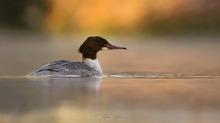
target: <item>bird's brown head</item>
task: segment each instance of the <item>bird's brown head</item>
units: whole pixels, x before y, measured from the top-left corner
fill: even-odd
[[[114,49],[127,49],[124,47],[115,46],[111,44],[105,39],[99,36],[95,36],[93,37],[88,37],[84,43],[80,46],[79,51],[81,54],[82,52],[83,58],[85,58],[96,59],[97,57],[97,55],[96,55],[98,51],[105,49],[113,50]]]

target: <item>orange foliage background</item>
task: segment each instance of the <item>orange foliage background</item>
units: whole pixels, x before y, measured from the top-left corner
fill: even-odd
[[[145,26],[152,22],[162,19],[171,18],[180,18],[186,16],[192,16],[206,13],[207,12],[211,12],[219,8],[219,4],[218,0],[64,0],[51,0],[51,10],[45,21],[48,29],[56,32],[63,31],[75,31],[96,32],[100,32],[108,30],[121,29],[127,30],[137,29],[143,26]]]

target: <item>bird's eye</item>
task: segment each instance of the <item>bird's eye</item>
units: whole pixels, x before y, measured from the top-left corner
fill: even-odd
[[[104,44],[103,40],[101,43]]]

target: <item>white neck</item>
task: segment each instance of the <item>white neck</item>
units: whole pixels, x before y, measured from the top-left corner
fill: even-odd
[[[94,59],[94,60],[88,58],[84,58],[86,59],[83,59],[83,62],[87,65],[92,68],[96,71],[101,73],[102,75],[102,70],[98,59]]]

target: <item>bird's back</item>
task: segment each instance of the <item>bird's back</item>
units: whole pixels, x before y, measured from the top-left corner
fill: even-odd
[[[89,67],[89,66],[82,62],[74,62],[63,60],[57,60],[59,61],[55,61],[48,64],[39,69],[28,74],[27,76],[63,76],[70,75],[82,77],[83,76],[89,76],[100,75],[100,73],[96,71],[92,68]]]

